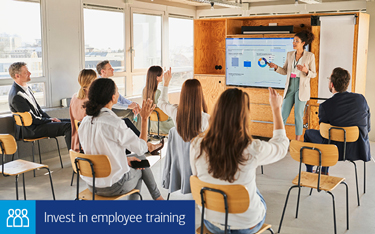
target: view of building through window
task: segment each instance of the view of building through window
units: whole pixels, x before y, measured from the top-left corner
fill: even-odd
[[[170,89],[180,89],[182,85],[185,80],[193,78],[193,67],[194,63],[193,56],[194,51],[193,46],[193,19],[185,19],[181,18],[169,17],[169,64],[172,68],[172,79],[170,85]]]
[[[125,36],[124,27],[124,13],[112,11],[92,9],[84,9],[84,31],[85,53],[85,68],[90,68],[96,71],[96,66],[100,61],[109,60],[115,72],[121,72],[125,71],[124,46],[125,42],[124,40]],[[118,87],[120,94],[125,95],[125,77],[114,77],[114,81]]]
[[[31,77],[43,77],[43,64],[41,32],[40,2],[36,1],[28,2],[11,0],[0,0],[0,29],[0,79],[11,79],[8,68],[12,63],[21,61],[27,63],[28,68],[31,73]],[[11,85],[0,86],[0,112],[9,111],[8,100],[8,95]],[[40,105],[45,105],[44,88],[44,82],[30,85],[33,89]],[[13,20],[16,14],[19,20]]]

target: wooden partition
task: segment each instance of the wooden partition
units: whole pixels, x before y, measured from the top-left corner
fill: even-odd
[[[273,38],[282,37],[293,37],[295,33],[299,32],[306,29],[311,31],[315,35],[315,39],[310,47],[310,51],[315,54],[316,63],[317,77],[310,80],[311,92],[311,97],[318,97],[319,71],[320,27],[320,25],[311,25],[312,16],[321,16],[329,14],[302,14],[296,15],[241,17],[210,19],[198,19],[194,21],[194,68],[195,78],[200,80],[202,84],[206,102],[208,103],[210,114],[218,97],[224,90],[234,86],[226,86],[225,77],[225,38],[252,38],[269,37]],[[352,83],[352,92],[358,92],[364,94],[365,73],[367,62],[367,52],[369,16],[364,13],[354,13],[357,17],[357,23],[355,27],[355,32],[353,58]],[[238,87],[250,95],[251,107],[251,130],[254,135],[266,137],[272,137],[273,125],[272,115],[268,99],[268,90],[265,88],[244,88]],[[270,23],[276,23],[280,26],[290,25],[294,26],[294,34],[259,34],[247,35],[241,34],[241,26],[268,26]],[[305,109],[304,124],[305,128],[319,129],[319,124],[318,115],[319,105],[316,100],[309,100]],[[286,128],[287,135],[291,139],[295,139],[294,126],[294,107],[287,121]],[[283,96],[283,89],[276,90]],[[354,14],[352,13],[338,13],[337,15]]]

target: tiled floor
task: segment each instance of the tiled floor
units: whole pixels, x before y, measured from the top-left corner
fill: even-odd
[[[358,168],[360,189],[360,196],[361,206],[357,206],[355,189],[354,168],[352,164],[348,162],[340,162],[335,166],[330,169],[330,175],[345,177],[349,187],[350,230],[346,231],[345,206],[345,188],[341,185],[333,191],[336,201],[336,208],[338,233],[355,234],[370,234],[375,233],[375,186],[374,182],[375,174],[375,165],[374,161],[367,162],[367,187],[366,194],[363,194],[363,162],[359,162]],[[314,191],[312,196],[308,196],[309,189],[303,187],[301,195],[301,199],[298,219],[295,219],[295,214],[297,190],[292,191],[282,228],[281,233],[300,234],[327,233],[333,233],[333,226],[332,203],[331,196],[323,192],[319,193]],[[291,182],[298,172],[298,162],[294,161],[288,154],[284,159],[271,165],[264,166],[264,174],[262,175],[259,168],[257,175],[257,184],[267,203],[268,208],[266,222],[272,225],[275,232],[277,231],[287,191],[292,184]],[[64,168],[61,170],[58,157],[47,157],[52,155],[56,155],[56,151],[43,156],[43,158],[49,158],[42,161],[48,165],[53,172],[52,173],[56,197],[59,200],[73,200],[75,197],[76,186],[70,186],[72,172],[69,157],[67,150],[62,150],[63,156]],[[25,176],[26,181],[27,199],[48,200],[52,199],[48,177],[43,170],[37,172],[35,179],[30,171]],[[15,199],[14,177],[4,177],[0,176],[0,199],[4,200]],[[161,188],[161,183],[163,159],[156,162],[152,167],[153,173],[164,198],[167,198],[168,190]],[[183,200],[192,199],[191,194],[183,195],[178,191],[171,195],[172,200]],[[141,192],[144,199],[152,199],[144,185]],[[200,222],[200,214],[198,209],[196,209],[196,225],[198,226]],[[372,149],[372,155],[375,155],[375,143],[371,143]],[[20,198],[23,199],[22,183],[20,183]],[[166,146],[161,154],[165,155]],[[83,190],[85,183],[80,183]]]

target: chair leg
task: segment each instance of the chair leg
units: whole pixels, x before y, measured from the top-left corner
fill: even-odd
[[[16,175],[15,178],[16,193],[16,200],[19,200],[18,193],[18,176],[20,175]]]
[[[40,164],[42,164],[41,155],[40,144],[39,140],[37,141],[38,145],[39,156]]]
[[[143,200],[143,198],[141,194],[139,193],[141,192],[137,192],[138,196],[139,194],[140,200]]]
[[[35,162],[34,149],[34,142],[32,142],[32,158],[33,160],[31,161]],[[33,172],[34,178],[36,175],[35,174],[35,170],[33,170]]]
[[[61,168],[63,168],[63,165],[61,155],[58,141],[56,137],[53,138],[57,141],[56,142],[58,151],[60,159]]]
[[[357,193],[357,198],[358,206],[360,206],[359,190],[358,185],[358,181],[357,168],[356,163],[353,161],[349,161],[352,163],[353,163],[355,170],[356,187]]]
[[[263,165],[261,165],[261,174],[265,174],[263,172]]]
[[[296,217],[294,218],[298,218],[299,203],[300,199],[300,194],[301,188],[299,185],[298,189],[299,187],[298,192],[297,204],[296,211]]]
[[[24,173],[22,174],[23,180],[23,186],[24,196],[24,200],[26,200],[26,195],[25,182],[25,178]]]
[[[366,163],[364,160],[364,193],[366,193]]]
[[[349,207],[348,192],[348,186],[346,182],[344,181],[340,183],[343,184],[346,186],[346,215],[347,217],[346,216],[347,220],[347,230],[349,230]]]
[[[311,188],[310,191],[309,196],[311,196],[313,191],[313,188]]]
[[[45,168],[48,172],[50,180],[52,194],[53,196],[53,200],[56,200],[55,197],[54,189],[52,179],[51,173],[49,168]]]
[[[71,182],[70,186],[74,185],[73,184],[73,183],[75,172],[73,170]]]
[[[271,234],[274,234],[274,232],[272,228],[270,228],[266,230],[270,231]]]
[[[168,193],[167,199],[168,201],[170,197],[170,193]]]
[[[333,210],[334,227],[334,233],[337,234],[336,221],[335,205],[335,202],[334,195],[329,191],[326,192],[332,196]]]
[[[298,187],[298,185],[295,185],[291,187],[290,188],[288,191],[285,203],[283,210],[282,215],[279,226],[278,233],[280,233],[281,228],[283,220],[287,205],[290,193],[290,191],[294,188]]]

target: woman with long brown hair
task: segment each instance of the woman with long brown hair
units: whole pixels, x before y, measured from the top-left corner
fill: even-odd
[[[147,70],[146,84],[145,88],[143,90],[143,99],[146,100],[149,98],[154,101],[154,104],[156,104],[158,108],[158,100],[160,96],[161,93],[158,89],[158,85],[162,82],[164,74],[163,69],[159,66],[152,66]],[[160,122],[159,125],[159,132],[163,134],[168,134],[169,130],[173,127],[174,127],[174,123],[170,117],[168,120]],[[157,132],[158,130],[158,123],[155,121],[151,121],[150,126],[152,132]]]
[[[252,139],[249,126],[250,124],[250,102],[248,94],[236,88],[234,89],[229,89],[222,93],[216,105],[210,120],[210,128],[204,133],[197,137],[191,142],[190,157],[190,162],[193,175],[195,175],[203,181],[214,184],[243,184],[248,190],[251,203],[247,211],[240,214],[229,214],[228,226],[232,233],[246,233],[250,234],[255,233],[260,229],[264,222],[266,214],[266,204],[256,185],[256,168],[261,165],[269,164],[277,161],[281,159],[286,155],[289,144],[289,140],[286,136],[281,114],[281,109],[282,97],[273,89],[269,87],[269,99],[272,110],[274,122],[274,129],[273,136],[268,142]],[[215,233],[224,233],[224,214],[207,209],[205,225],[210,232]]]
[[[74,94],[71,100],[70,105],[70,116],[71,122],[72,134],[71,139],[72,137],[71,146],[72,150],[79,152],[80,151],[79,146],[78,129],[76,129],[75,120],[81,121],[86,115],[86,111],[83,107],[83,105],[88,99],[88,91],[91,84],[97,77],[97,75],[95,71],[91,69],[84,69],[79,72],[78,81],[80,85],[80,89],[79,89],[78,93]]]
[[[168,102],[168,87],[172,77],[170,70],[165,73],[164,78],[164,85],[158,102],[159,104],[159,108],[169,116],[171,117],[173,121],[176,126],[177,131],[182,138],[185,142],[189,142],[195,137],[199,134],[204,131],[208,128],[209,120],[210,116],[207,113],[207,107],[204,100],[202,87],[200,83],[197,79],[189,79],[184,82],[181,89],[179,104],[177,105],[173,105]]]

